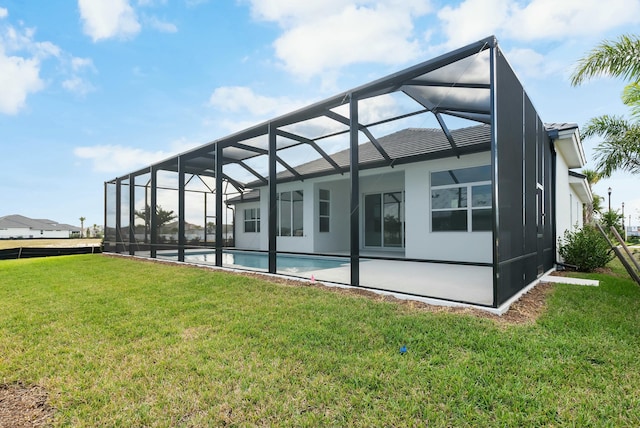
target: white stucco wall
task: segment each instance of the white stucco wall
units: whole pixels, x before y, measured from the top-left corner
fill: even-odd
[[[314,214],[313,219],[314,247],[314,251],[319,253],[336,252],[348,252],[350,248],[350,182],[348,178],[342,178],[336,181],[318,180],[314,187],[314,213],[319,213],[319,204],[318,195],[320,189],[325,189],[330,191],[330,201],[329,232],[320,232],[318,216]],[[330,179],[335,180],[335,176]]]
[[[0,239],[21,238],[27,239],[34,238],[69,238],[71,233],[67,230],[36,230],[28,228],[9,228],[7,229],[0,229]]]
[[[430,209],[430,172],[490,164],[490,152],[457,157],[397,166],[392,169],[365,170],[360,173],[361,226],[363,222],[363,202],[365,194],[405,190],[405,213],[406,231],[404,252],[406,258],[488,263],[492,261],[492,233],[488,231],[482,232],[431,232]],[[349,175],[332,176],[278,185],[278,192],[303,189],[304,193],[304,235],[300,237],[277,237],[277,251],[310,252],[348,252],[350,245],[350,190]],[[236,247],[268,250],[267,226],[268,201],[263,196],[260,202],[236,204]],[[322,188],[331,191],[330,212],[330,233],[320,233],[317,215],[319,210],[318,191]],[[243,233],[244,208],[261,207],[261,233]],[[260,195],[266,195],[264,187]],[[361,239],[364,234],[361,229]]]
[[[488,231],[478,232],[431,232],[430,217],[430,172],[486,165],[490,164],[490,152],[477,154],[463,156],[459,159],[452,158],[407,165],[405,178],[406,188],[406,248],[405,257],[410,258],[468,262],[475,262],[492,263],[492,232]]]
[[[260,208],[261,203],[257,201],[255,202],[251,202],[239,204],[236,205],[235,234],[236,232],[235,241],[235,246],[239,248],[248,249],[254,249],[256,250],[261,249],[261,237],[262,233],[253,232],[245,233],[244,230],[244,209]],[[264,218],[267,212],[261,209],[261,232],[265,226],[266,228],[266,222]]]
[[[583,226],[583,220],[582,207],[584,202],[572,188],[569,181],[569,169],[564,158],[558,153],[556,160],[556,234],[558,238],[563,237],[566,230],[574,230]]]

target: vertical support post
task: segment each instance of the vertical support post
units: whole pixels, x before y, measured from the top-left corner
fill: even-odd
[[[223,148],[220,144],[216,144],[215,153],[215,190],[216,194],[215,203],[216,220],[215,239],[215,262],[216,266],[222,266],[223,230],[224,225],[223,218]]]
[[[358,99],[352,93],[350,96],[350,275],[350,282],[352,286],[360,286],[359,264],[360,232],[359,217],[359,201],[360,197],[359,192],[359,174],[358,133],[359,129],[358,118]]]
[[[109,251],[110,244],[108,240],[108,228],[107,226],[108,222],[107,218],[108,214],[108,183],[104,181],[104,215],[103,220],[104,218],[103,235],[103,243],[104,247],[103,251]]]
[[[116,202],[115,211],[116,215],[115,222],[115,252],[119,254],[122,248],[121,219],[121,178],[117,178],[115,182],[116,184]]]
[[[150,197],[149,212],[150,242],[151,240],[150,251],[151,258],[156,258],[157,254],[158,235],[157,218],[157,176],[158,170],[156,166],[151,166],[150,171],[151,194]]]
[[[277,234],[277,210],[276,167],[277,149],[276,130],[271,122],[269,123],[268,134],[269,143],[268,158],[268,170],[269,174],[268,181],[268,204],[269,208],[268,219],[268,273],[276,273],[276,256],[277,248],[276,244]]]
[[[135,176],[131,174],[129,176],[129,255],[135,255],[135,246],[134,248],[135,240]]]
[[[497,51],[494,43],[490,48],[490,103],[491,125],[491,155],[492,177],[492,210],[493,214],[492,219],[493,249],[493,298],[492,307],[498,307],[499,295],[499,214],[498,159],[498,130],[497,132],[498,123],[496,111],[496,60],[495,56]]]
[[[183,262],[185,254],[185,211],[186,213],[185,204],[185,161],[183,156],[179,156],[178,159],[178,261]]]
[[[203,241],[206,247],[207,241],[207,234],[208,218],[207,203],[208,203],[207,199],[208,193],[204,191],[203,195],[204,199],[204,232]]]
[[[149,205],[149,197],[148,193],[149,189],[149,183],[148,181],[145,185],[144,189],[145,193],[144,202],[144,243],[148,245],[149,239],[149,217],[150,213],[148,212],[147,208]]]

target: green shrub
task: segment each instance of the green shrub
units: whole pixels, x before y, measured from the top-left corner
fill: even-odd
[[[593,226],[587,225],[576,231],[565,230],[564,239],[559,239],[559,253],[565,263],[576,266],[578,270],[588,272],[605,266],[614,256],[608,243],[599,231]]]

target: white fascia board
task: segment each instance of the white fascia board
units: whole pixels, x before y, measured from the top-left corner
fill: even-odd
[[[587,178],[580,178],[569,175],[569,185],[576,193],[581,199],[583,203],[589,203],[593,201],[593,195],[586,179]]]
[[[553,141],[556,148],[562,155],[565,159],[569,168],[582,168],[586,163],[586,158],[581,141],[578,128],[572,128],[574,129],[563,130],[558,132],[558,137]]]

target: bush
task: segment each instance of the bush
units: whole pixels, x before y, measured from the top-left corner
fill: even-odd
[[[587,225],[576,231],[565,230],[564,239],[559,239],[559,253],[566,264],[575,265],[579,271],[590,272],[598,268],[604,267],[614,256],[609,245],[606,240],[598,230],[592,226]]]

